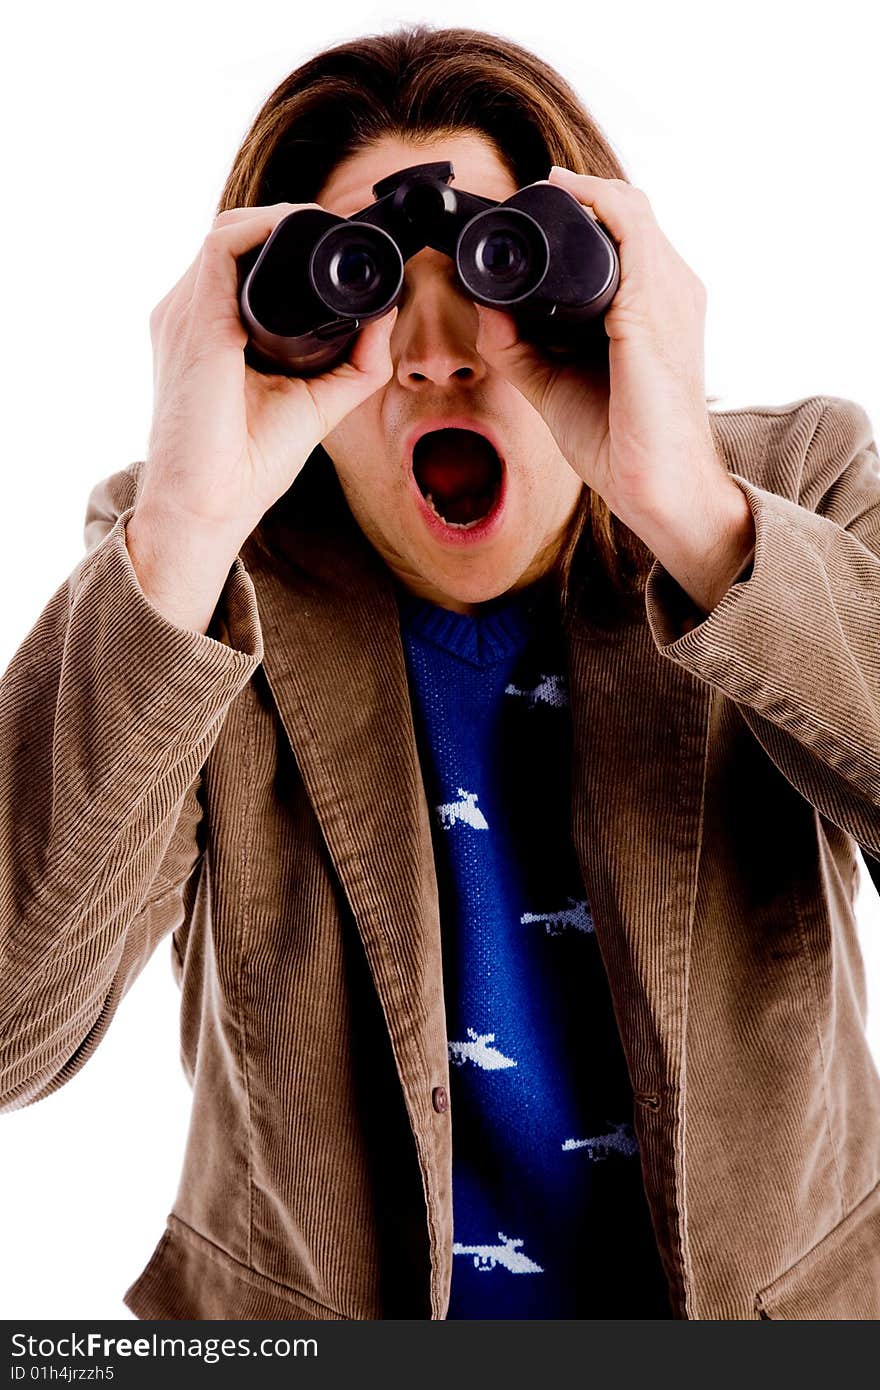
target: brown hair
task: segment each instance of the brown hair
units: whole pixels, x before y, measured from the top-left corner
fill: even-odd
[[[568,83],[539,57],[504,37],[465,28],[436,29],[418,22],[338,44],[309,59],[282,80],[260,108],[236,156],[216,211],[283,201],[314,202],[336,164],[383,137],[402,137],[415,143],[432,141],[439,135],[468,131],[488,136],[519,187],[547,177],[553,164],[606,178],[627,178],[608,140]],[[590,618],[601,627],[611,626],[623,613],[636,614],[645,577],[655,558],[641,540],[615,516],[598,494],[584,485],[554,567],[563,614],[582,596],[589,599]]]

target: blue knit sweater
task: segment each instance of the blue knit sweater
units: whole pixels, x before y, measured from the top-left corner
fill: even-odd
[[[571,834],[571,735],[562,634],[555,596],[545,581],[483,605],[476,617],[458,614],[396,588],[417,739],[432,820],[442,924],[453,1156],[453,1274],[448,1318],[669,1318],[671,1313],[642,1181],[629,1078]]]

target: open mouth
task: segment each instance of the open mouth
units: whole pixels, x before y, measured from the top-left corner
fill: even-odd
[[[476,432],[465,428],[449,427],[427,432],[417,440],[413,450],[412,467],[417,484],[432,511],[449,526],[465,529],[474,526],[492,511],[500,495],[502,479],[502,461],[490,441]]]

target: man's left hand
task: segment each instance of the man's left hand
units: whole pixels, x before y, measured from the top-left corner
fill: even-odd
[[[546,181],[568,191],[615,238],[620,262],[620,284],[603,320],[608,339],[608,377],[577,365],[553,362],[535,346],[520,339],[514,319],[504,312],[477,305],[480,321],[477,350],[488,364],[511,382],[542,415],[569,465],[643,541],[705,614],[715,606],[754,548],[754,524],[748,500],[716,453],[705,398],[704,369],[705,286],[663,235],[645,193],[624,181],[580,174],[554,167]]]

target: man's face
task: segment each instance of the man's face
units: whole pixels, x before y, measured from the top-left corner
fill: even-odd
[[[460,612],[472,612],[475,605],[533,582],[551,567],[583,485],[558,448],[542,417],[504,377],[492,370],[475,349],[479,317],[474,302],[457,286],[453,260],[427,247],[406,262],[404,284],[390,344],[394,372],[388,382],[342,420],[323,440],[356,522],[400,582],[413,593]],[[455,171],[453,185],[500,202],[516,191],[516,185],[489,141],[476,134],[457,134],[426,145],[386,137],[338,165],[314,200],[330,211],[346,217],[373,202],[372,185],[397,170],[419,163],[451,160]],[[413,451],[410,437],[423,421],[440,430],[444,420],[486,429],[500,457],[473,434],[432,435]],[[450,520],[460,518],[457,528],[431,518],[423,496],[432,489],[436,508]],[[460,521],[490,506],[489,497],[494,496],[487,521],[470,532]]]

